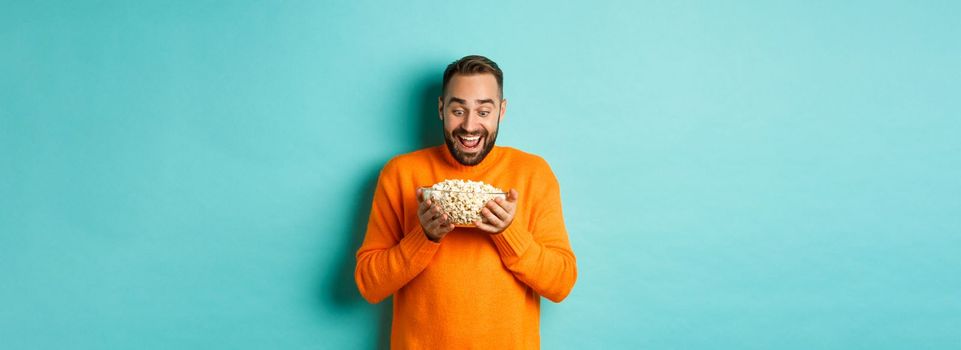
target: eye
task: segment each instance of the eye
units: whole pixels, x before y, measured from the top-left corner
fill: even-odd
[[[464,113],[464,111],[462,110],[454,110],[452,113],[456,116],[462,116]]]
[[[481,111],[477,113],[482,117],[485,117],[489,115],[490,112],[488,111]]]

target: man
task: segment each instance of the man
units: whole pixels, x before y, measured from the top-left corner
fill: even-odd
[[[390,160],[380,172],[364,242],[357,253],[356,282],[363,297],[373,304],[394,295],[391,347],[398,349],[530,349],[539,347],[539,321],[540,295],[558,303],[569,294],[576,280],[576,264],[563,221],[558,183],[548,164],[540,157],[507,147],[494,146],[501,122],[505,114],[507,100],[502,97],[503,74],[497,64],[483,56],[467,56],[448,65],[444,73],[442,95],[438,100],[438,113],[443,125],[445,144],[398,156]],[[488,202],[481,212],[483,220],[475,222],[476,227],[455,227],[432,200],[423,200],[419,187],[429,186],[446,179],[457,179],[481,181],[510,191],[506,197]]]

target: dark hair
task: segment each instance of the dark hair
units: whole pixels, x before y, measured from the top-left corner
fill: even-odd
[[[489,73],[495,76],[499,89],[500,97],[503,98],[503,73],[496,63],[486,57],[478,55],[470,55],[462,58],[449,64],[444,72],[442,90],[442,96],[446,91],[447,86],[452,77],[456,74],[469,75]]]

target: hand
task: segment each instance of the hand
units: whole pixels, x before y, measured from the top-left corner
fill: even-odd
[[[419,204],[418,209],[418,217],[423,230],[427,236],[431,241],[438,242],[448,233],[454,229],[454,225],[449,222],[446,214],[444,214],[439,206],[435,205],[431,199],[423,200],[423,192],[419,187],[416,192],[417,198]]]
[[[513,221],[519,197],[518,193],[515,189],[511,189],[507,195],[506,199],[499,198],[489,201],[481,211],[481,214],[484,220],[473,222],[481,230],[494,234],[502,233]]]

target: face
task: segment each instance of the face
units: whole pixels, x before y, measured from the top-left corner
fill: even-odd
[[[439,97],[439,115],[443,123],[446,145],[456,160],[464,165],[475,165],[480,163],[492,149],[495,143],[500,121],[503,117],[506,110],[507,101],[501,99],[496,78],[491,74],[459,75],[453,76],[448,83],[444,96]]]

